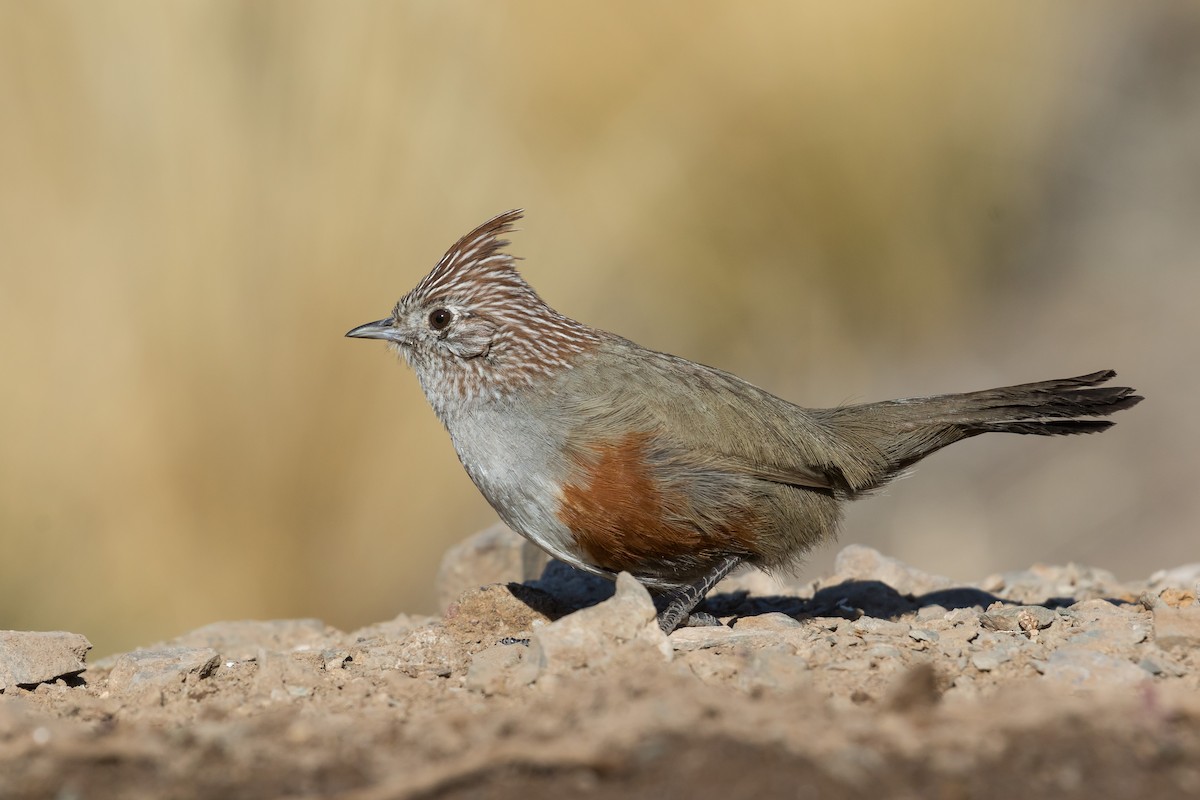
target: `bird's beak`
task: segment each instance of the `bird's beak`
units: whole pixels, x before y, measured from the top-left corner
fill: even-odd
[[[355,338],[380,339],[398,343],[405,343],[406,339],[402,331],[396,327],[392,318],[387,318],[361,325],[347,332],[344,336]]]

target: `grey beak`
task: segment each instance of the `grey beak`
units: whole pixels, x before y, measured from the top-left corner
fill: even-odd
[[[361,325],[347,332],[346,337],[358,338],[379,339],[397,342],[401,342],[403,337],[400,331],[395,327],[391,318],[387,318]]]

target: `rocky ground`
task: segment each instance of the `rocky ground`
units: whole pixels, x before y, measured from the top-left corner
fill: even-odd
[[[794,588],[754,571],[724,581],[707,605],[727,626],[659,633],[652,598],[626,575],[615,587],[545,560],[506,530],[493,528],[448,554],[439,582],[449,607],[443,619],[407,616],[347,634],[312,620],[222,623],[85,667],[86,639],[67,633],[0,632],[0,798],[26,798],[499,797],[809,797],[1002,798],[1016,795],[1097,798],[1200,797],[1200,563],[1159,573],[1144,581],[1121,584],[1109,573],[1077,566],[1032,568],[963,587],[858,546],[844,549],[831,576]]]

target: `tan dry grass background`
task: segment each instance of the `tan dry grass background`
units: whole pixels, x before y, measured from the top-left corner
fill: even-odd
[[[108,653],[223,618],[314,615],[348,628],[407,611],[433,611],[432,574],[445,547],[494,519],[465,476],[411,376],[379,347],[340,338],[348,327],[383,315],[462,231],[509,206],[529,209],[515,246],[530,280],[560,310],[654,346],[730,369],[787,397],[811,405],[985,387],[1115,366],[1152,398],[1104,437],[1069,441],[986,440],[960,446],[852,515],[843,541],[868,541],[930,569],[968,578],[1041,560],[1092,562],[1131,577],[1197,556],[1195,381],[1200,200],[1200,14],[1186,4],[1067,3],[1035,7],[994,4],[175,2],[0,2],[0,627],[80,630]]]

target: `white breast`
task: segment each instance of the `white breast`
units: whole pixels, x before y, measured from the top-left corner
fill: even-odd
[[[544,415],[532,415],[513,398],[496,401],[488,400],[455,409],[443,418],[462,464],[477,487],[507,525],[560,560],[591,573],[612,577],[609,573],[586,564],[569,530],[557,516],[562,498],[561,489],[566,470],[559,439],[551,441],[546,432],[557,427]]]

